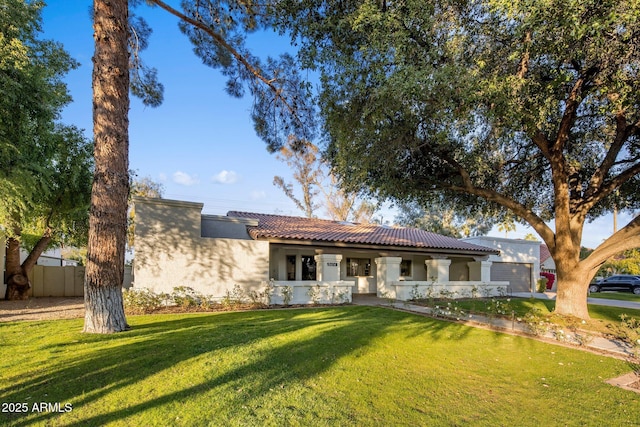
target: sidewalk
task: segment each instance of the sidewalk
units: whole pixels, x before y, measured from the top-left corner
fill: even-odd
[[[418,305],[407,302],[391,301],[371,295],[354,295],[353,303],[359,305],[390,307],[399,310],[411,312],[429,316],[433,316],[446,320],[463,323],[470,326],[491,328],[509,333],[513,333],[560,344],[569,345],[590,350],[620,358],[625,358],[631,355],[631,347],[623,342],[599,336],[593,336],[585,334],[578,334],[568,331],[557,332],[549,331],[543,334],[537,335],[532,334],[529,327],[526,323],[504,318],[492,317],[473,314],[463,318],[444,314],[442,308],[437,314],[433,308]],[[555,293],[538,293],[514,294],[513,297],[518,297],[544,299],[555,299]],[[588,303],[607,305],[606,302],[620,303],[625,301],[597,299],[588,298]],[[634,306],[629,308],[640,308],[639,304],[631,302]]]

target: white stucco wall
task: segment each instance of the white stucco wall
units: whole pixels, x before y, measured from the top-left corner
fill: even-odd
[[[550,257],[542,263],[541,266],[542,269],[554,271],[556,270],[556,266],[554,260]]]
[[[540,242],[520,239],[510,239],[497,237],[481,236],[462,239],[464,241],[475,244],[493,248],[500,250],[500,255],[490,255],[488,260],[496,263],[501,262],[506,263],[527,264],[531,264],[531,283],[535,285],[540,276]]]
[[[489,261],[496,262],[529,263],[531,264],[536,263],[539,265],[540,253],[540,242],[520,239],[512,239],[484,236],[480,236],[461,239],[464,241],[475,244],[493,248],[500,250],[500,255],[489,255]]]
[[[261,290],[268,279],[269,263],[269,242],[244,239],[216,238],[201,237],[201,216],[202,204],[162,199],[144,199],[136,198],[134,281],[134,288],[147,288],[157,292],[171,292],[174,287],[187,286],[207,295],[222,297],[237,284],[245,290]]]

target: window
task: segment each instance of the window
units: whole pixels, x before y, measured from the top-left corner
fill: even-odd
[[[300,280],[316,280],[316,264],[314,256],[307,256],[303,255],[300,257],[301,267],[301,275]],[[286,255],[286,276],[288,281],[292,281],[296,280],[297,266],[297,255]]]
[[[288,255],[286,258],[286,262],[287,280],[295,280],[296,274],[296,256],[294,255]]]
[[[304,254],[301,258],[302,268],[302,280],[316,280],[316,262],[314,256],[304,256]]]
[[[355,277],[360,276],[371,276],[371,259],[353,258],[347,258],[347,275]]]
[[[405,277],[410,277],[412,274],[412,269],[411,271],[412,265],[412,261],[410,260],[404,260],[404,258],[401,262],[400,267],[400,276]]]

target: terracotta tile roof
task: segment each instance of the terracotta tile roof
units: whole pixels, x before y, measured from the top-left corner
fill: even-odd
[[[469,252],[481,254],[498,254],[497,250],[461,241],[454,238],[448,237],[418,229],[410,228],[381,226],[377,224],[358,224],[328,220],[234,211],[229,211],[226,216],[254,219],[258,219],[259,223],[258,227],[248,227],[248,231],[253,239],[306,241],[357,244],[411,248],[448,250]]]
[[[551,255],[547,245],[543,244],[541,244],[540,247],[540,263],[544,263],[547,259],[551,257]]]

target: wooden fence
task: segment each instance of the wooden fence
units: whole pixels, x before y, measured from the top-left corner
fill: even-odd
[[[30,275],[32,287],[30,294],[34,297],[79,297],[83,296],[85,268],[81,266],[47,266],[35,265]],[[132,284],[132,267],[125,267],[124,287],[129,288]],[[4,297],[4,291],[6,285],[2,285],[2,294],[0,298]]]

